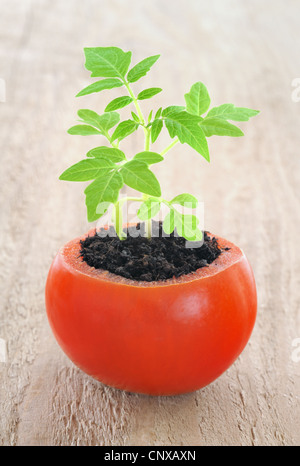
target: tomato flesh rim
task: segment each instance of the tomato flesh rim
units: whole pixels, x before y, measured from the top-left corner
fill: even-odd
[[[231,267],[238,262],[246,258],[244,252],[234,244],[223,238],[209,233],[210,238],[215,237],[222,250],[221,254],[210,264],[206,267],[200,268],[194,271],[179,277],[175,277],[165,280],[148,282],[129,279],[112,273],[106,270],[101,269],[97,269],[88,265],[80,256],[80,240],[84,239],[89,235],[95,234],[96,229],[92,229],[85,234],[70,241],[60,248],[58,253],[63,260],[66,267],[73,273],[81,274],[97,280],[113,283],[120,285],[134,287],[141,287],[148,288],[162,286],[166,287],[168,286],[183,285],[190,282],[200,280],[207,279]],[[227,250],[224,248],[230,248]]]

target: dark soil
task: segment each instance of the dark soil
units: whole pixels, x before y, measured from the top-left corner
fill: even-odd
[[[190,273],[213,262],[222,252],[215,238],[211,238],[204,231],[204,243],[199,247],[191,247],[197,243],[191,243],[173,233],[167,237],[162,236],[162,227],[161,222],[152,222],[152,239],[144,238],[144,223],[127,229],[127,238],[121,241],[115,234],[112,227],[108,230],[101,229],[93,236],[89,236],[81,242],[80,255],[87,264],[97,269],[103,269],[126,278],[139,281],[160,281]]]

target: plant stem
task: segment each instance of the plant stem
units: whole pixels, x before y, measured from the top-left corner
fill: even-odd
[[[164,155],[171,149],[179,142],[179,140],[177,137],[173,142],[168,145],[168,146],[159,154],[163,156]]]
[[[145,230],[146,236],[149,240],[151,237],[151,231],[152,223],[151,219],[147,219],[149,220],[145,220]],[[150,196],[144,193],[142,197],[144,201],[147,201]]]
[[[126,237],[123,232],[122,223],[123,222],[122,215],[122,209],[120,205],[120,203],[119,201],[114,204],[114,213],[115,229],[118,236],[120,240],[122,240],[126,239]]]
[[[136,98],[129,84],[126,80],[124,80],[124,84],[127,89],[129,94],[133,100],[136,110],[140,120],[140,124],[142,125],[144,129],[145,139],[145,145],[148,137],[150,142],[150,132],[146,127],[146,122],[137,99]],[[150,149],[146,149],[144,150],[148,150]]]
[[[137,99],[136,98],[128,82],[124,80],[124,83],[132,99],[136,109],[140,120],[141,125],[144,127],[145,141],[145,151],[149,151],[150,149],[150,137],[151,133],[150,129],[146,127],[146,125],[144,117]],[[151,219],[149,219],[145,221],[145,230],[146,236],[149,240],[151,237]],[[142,200],[146,201],[149,197],[149,196],[143,193]]]
[[[149,128],[145,128],[145,151],[149,151],[150,149],[150,140],[151,130]]]
[[[108,132],[108,131],[106,131],[103,133],[104,135],[112,146],[112,147],[117,148],[118,148],[118,143],[113,142],[112,143],[111,138]]]
[[[150,149],[150,138],[151,132],[150,128],[145,128],[145,151],[149,151]],[[151,219],[149,219],[145,221],[145,230],[146,236],[149,240],[151,237],[151,230],[152,224]],[[146,201],[149,197],[148,195],[144,194],[142,198]]]
[[[119,199],[114,205],[114,209],[113,222],[115,225],[115,229],[118,236],[120,240],[122,240],[126,239],[126,235],[124,235],[123,230],[123,217],[122,212],[123,204],[127,201],[132,201],[143,202],[143,198],[141,197],[133,197],[130,196]]]
[[[141,197],[133,197],[130,196],[122,198],[117,201],[120,204],[122,204],[127,201],[133,201],[142,202],[143,200],[143,198]]]
[[[129,84],[129,83],[126,82],[128,81],[124,81],[124,83],[129,93],[129,94],[133,100],[135,106],[142,125],[145,126],[145,120],[144,118],[140,107],[138,101],[135,96]]]

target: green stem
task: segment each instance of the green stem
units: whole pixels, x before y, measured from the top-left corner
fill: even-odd
[[[126,82],[128,81],[124,81],[124,83],[127,89],[129,94],[133,100],[133,102],[137,111],[138,115],[140,119],[141,124],[144,126],[145,126],[145,120],[144,118],[140,107],[138,101],[135,96],[129,84],[129,83]]]
[[[133,100],[136,110],[140,120],[140,122],[144,129],[145,139],[145,144],[148,137],[150,142],[150,132],[146,127],[146,122],[137,99],[134,94],[129,84],[126,80],[124,80],[124,84],[127,89],[129,94]],[[144,150],[148,150],[150,149],[146,149]]]
[[[126,239],[126,237],[123,232],[122,223],[123,223],[122,214],[122,210],[120,204],[120,202],[116,202],[114,205],[114,215],[115,229],[118,236],[120,240],[122,240]]]
[[[133,197],[130,196],[119,199],[114,205],[114,217],[113,221],[115,225],[115,229],[118,236],[120,240],[122,240],[126,239],[126,235],[124,235],[123,230],[123,219],[122,210],[123,204],[127,201],[132,201],[143,202],[143,198],[141,197]]]
[[[159,154],[163,156],[164,155],[171,149],[179,142],[180,142],[178,138],[176,138],[173,142],[168,145],[168,146]]]
[[[112,143],[111,138],[108,132],[109,131],[105,131],[104,135],[112,146],[112,147],[117,148],[118,148],[118,143],[113,142]]]
[[[151,130],[149,128],[145,128],[145,151],[149,151],[150,149],[150,140]]]
[[[120,204],[122,204],[127,201],[132,201],[143,202],[143,198],[141,197],[133,197],[129,196],[131,197],[126,197],[122,198],[117,201]]]
[[[145,141],[145,151],[149,151],[150,149],[150,138],[151,132],[150,128],[147,128],[146,125],[144,117],[137,99],[136,98],[129,84],[125,79],[124,83],[132,99],[138,114],[140,121],[141,125],[144,127]],[[150,219],[145,222],[146,237],[149,239],[151,238],[151,219]],[[146,201],[149,197],[150,196],[144,194],[142,197],[142,200]]]
[[[152,223],[151,219],[149,219],[145,221],[145,230],[146,236],[149,240],[151,237],[151,231]],[[145,194],[144,193],[142,197],[144,201],[147,201],[147,199],[152,196]]]

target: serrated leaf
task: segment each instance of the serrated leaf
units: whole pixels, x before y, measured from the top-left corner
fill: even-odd
[[[76,96],[77,97],[86,95],[102,91],[103,90],[115,88],[120,87],[124,85],[119,79],[115,78],[108,78],[98,81],[97,81],[81,90]]]
[[[209,137],[213,135],[224,136],[239,137],[245,134],[236,126],[223,119],[215,117],[208,117],[201,121],[200,125],[203,130],[206,137]]]
[[[120,119],[120,115],[116,112],[108,112],[100,115],[93,111],[88,109],[79,109],[78,112],[78,116],[86,123],[94,126],[101,131],[102,134],[106,132],[113,127],[118,123]]]
[[[88,221],[91,222],[97,220],[102,215],[97,212],[98,205],[104,202],[110,203],[114,203],[117,201],[121,187],[123,186],[123,181],[122,177],[118,171],[113,171],[106,176],[95,179],[85,190],[87,211],[88,215]]]
[[[97,135],[102,134],[100,131],[93,127],[89,125],[76,125],[69,128],[69,130],[67,132],[72,135],[79,135],[84,136],[93,135]]]
[[[146,163],[149,165],[153,164],[158,163],[164,160],[164,158],[159,154],[155,152],[149,151],[143,151],[141,152],[136,154],[133,158],[133,160],[138,160]]]
[[[186,103],[186,108],[187,112],[196,115],[200,116],[207,111],[210,105],[210,97],[207,89],[205,85],[201,82],[196,82],[198,83],[193,84],[189,92],[184,95]]]
[[[208,161],[209,161],[209,152],[207,142],[203,130],[200,128],[199,123],[202,119],[202,118],[183,111],[176,111],[173,107],[169,107],[163,110],[162,115],[171,138],[177,136],[181,143],[187,143]]]
[[[198,200],[192,195],[187,193],[183,193],[173,198],[170,202],[172,204],[177,204],[188,208],[192,208],[192,209],[196,208],[198,204]]]
[[[161,195],[161,191],[159,183],[154,173],[149,170],[147,163],[140,161],[136,160],[132,160],[123,165],[120,171],[123,177],[124,183],[128,186],[138,191],[149,195],[158,197]]]
[[[138,100],[143,100],[148,99],[156,95],[162,91],[162,89],[160,88],[149,88],[140,92],[137,97]]]
[[[84,51],[86,59],[85,66],[91,73],[91,77],[117,77],[123,80],[126,74],[130,64],[131,60],[131,52],[125,52],[119,48],[115,47],[86,47]]]
[[[160,210],[160,201],[154,200],[150,198],[151,199],[149,199],[142,203],[137,213],[137,217],[138,216],[140,220],[148,220],[154,217]]]
[[[121,96],[123,97],[119,97],[110,102],[106,107],[104,111],[107,112],[109,112],[120,109],[130,104],[133,100],[131,97],[127,96]]]
[[[151,127],[151,142],[154,143],[157,139],[163,127],[163,121],[160,119],[155,119],[152,124]]]
[[[138,128],[138,124],[134,121],[129,119],[129,120],[122,121],[116,128],[111,138],[111,142],[116,141],[114,140],[119,140],[119,141],[123,139],[132,133]]]
[[[138,81],[141,77],[145,76],[150,69],[160,56],[161,55],[154,55],[156,56],[151,56],[145,59],[144,59],[133,67],[128,73],[127,78],[128,82],[131,83]]]
[[[82,182],[91,180],[96,178],[100,176],[104,176],[117,166],[110,161],[101,157],[96,159],[85,159],[73,165],[66,170],[60,175],[59,179],[61,180]]]
[[[241,107],[237,107],[233,104],[224,104],[213,108],[208,112],[207,117],[216,117],[221,118],[226,120],[239,121],[248,121],[252,117],[258,114],[259,111],[247,108]]]
[[[99,146],[90,150],[86,155],[89,157],[102,158],[106,158],[111,161],[111,162],[116,163],[126,160],[125,154],[120,149],[103,146]]]

